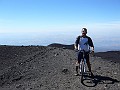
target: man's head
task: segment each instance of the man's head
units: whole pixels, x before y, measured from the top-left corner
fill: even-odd
[[[82,34],[82,36],[86,36],[87,32],[87,29],[86,28],[82,28],[82,32],[81,30]]]

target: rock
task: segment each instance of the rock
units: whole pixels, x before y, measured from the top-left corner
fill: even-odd
[[[118,88],[120,85],[120,84],[118,84]]]
[[[20,84],[15,87],[17,88],[21,88],[23,85]]]
[[[104,87],[105,88],[109,87],[108,86],[107,83]]]
[[[53,56],[56,56],[60,54],[57,53]]]
[[[68,69],[65,68],[61,71],[66,74],[67,72],[68,74]]]
[[[117,75],[117,72],[114,72],[114,75]]]

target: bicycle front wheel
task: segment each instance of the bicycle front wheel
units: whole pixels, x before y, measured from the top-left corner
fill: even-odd
[[[84,67],[85,69],[84,64],[84,62],[82,60],[81,67],[81,83],[83,81],[84,73]]]

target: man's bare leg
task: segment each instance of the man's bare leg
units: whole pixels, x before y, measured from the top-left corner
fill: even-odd
[[[79,65],[78,60],[75,65],[76,67],[76,71],[75,75],[77,76],[78,75],[78,71]]]
[[[86,60],[87,65],[89,70],[90,73],[91,71],[91,76],[93,77],[94,76],[91,70],[91,65],[89,60]]]

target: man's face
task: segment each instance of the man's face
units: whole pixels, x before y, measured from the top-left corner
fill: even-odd
[[[82,36],[85,36],[86,34],[87,33],[83,30],[80,32],[82,32]]]

